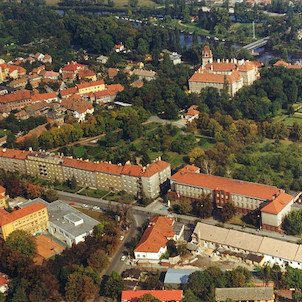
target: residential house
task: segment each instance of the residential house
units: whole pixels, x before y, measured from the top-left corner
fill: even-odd
[[[10,79],[16,79],[22,76],[24,76],[26,75],[26,71],[23,67],[15,65],[3,63],[4,64],[0,64],[0,83],[1,83]]]
[[[104,64],[106,64],[109,58],[109,57],[101,55],[100,56],[96,58],[97,63]]]
[[[2,274],[0,276],[0,292],[3,294],[7,292],[9,288],[8,283],[9,283],[8,278],[8,277]]]
[[[56,92],[48,92],[50,93],[34,94],[32,97],[32,102],[34,103],[38,102],[42,102],[43,101],[48,103],[55,102],[59,102],[59,99]]]
[[[74,97],[64,98],[62,101],[60,105],[61,107],[66,109],[68,114],[69,113],[79,122],[81,122],[85,120],[87,114],[93,114],[94,110],[94,108],[91,103],[87,102],[89,101],[84,100],[79,96],[72,96]]]
[[[49,54],[45,54],[43,58],[42,57],[42,62],[46,64],[48,63],[49,64],[53,63],[52,62],[52,58]]]
[[[52,104],[47,102],[43,100],[39,102],[37,102],[35,103],[26,107],[25,112],[26,112],[28,117],[31,116],[35,116],[33,117],[39,116],[46,115],[51,108],[52,108]]]
[[[134,81],[132,84],[131,82],[131,86],[137,88],[141,88],[144,84],[143,80],[138,80]]]
[[[23,230],[29,232],[34,235],[36,233],[47,229],[48,225],[48,214],[47,209],[45,205],[38,202],[36,202],[21,209],[14,211],[10,213],[3,209],[0,209],[0,237],[6,240],[10,233],[16,230]]]
[[[185,119],[188,121],[186,122],[191,122],[199,117],[200,111],[193,109],[191,109],[189,108],[187,113],[185,115]]]
[[[302,63],[300,62],[293,65],[282,60],[280,60],[277,62],[272,66],[279,67],[284,67],[288,69],[302,69]]]
[[[104,90],[105,88],[104,80],[97,80],[99,81],[87,82],[83,82],[79,84],[77,84],[78,93],[82,95],[84,94],[93,93]]]
[[[148,294],[152,295],[154,298],[160,300],[158,301],[166,302],[170,301],[172,302],[181,301],[183,297],[183,290],[139,290],[135,291],[129,290],[127,291],[122,291],[121,302],[131,302],[135,301],[136,302],[138,301],[143,297]]]
[[[21,120],[25,120],[29,118],[29,117],[28,113],[24,110],[21,110],[19,111],[14,114],[17,119]]]
[[[40,72],[39,75],[42,76],[42,77],[47,79],[58,80],[59,76],[59,73],[58,72],[50,71],[49,71],[44,70]]]
[[[218,302],[223,302],[228,300],[229,298],[231,301],[238,302],[244,301],[255,302],[274,302],[275,300],[274,289],[271,287],[241,287],[237,288],[216,288],[215,291],[215,300]]]
[[[302,246],[279,239],[270,238],[239,231],[231,229],[227,229],[199,222],[197,223],[192,235],[192,243],[196,244],[209,249],[215,250],[215,253],[221,256],[226,255],[230,257],[240,258],[245,261],[254,265],[260,266],[265,265],[272,265],[276,264],[284,268],[289,265],[294,268],[302,269]]]
[[[168,194],[176,196],[176,198],[183,197],[187,197],[193,200],[199,198],[202,193],[211,194],[214,202],[218,208],[222,208],[226,202],[232,202],[239,212],[247,213],[255,210],[261,208],[262,222],[262,228],[277,232],[281,231],[282,223],[285,216],[289,213],[291,206],[299,197],[299,195],[294,197],[275,187],[232,179],[209,175],[188,171],[181,171],[170,177],[170,183],[172,191]]]
[[[15,88],[24,89],[28,82],[28,80],[27,76],[23,76],[23,77],[14,80],[9,83],[9,86]]]
[[[78,90],[77,87],[70,87],[72,88],[68,88],[61,90],[60,91],[60,95],[62,99],[65,98],[69,97],[75,94],[78,94]]]
[[[61,69],[60,72],[62,75],[63,80],[75,80],[77,75],[79,71],[84,70],[85,70],[88,68],[84,65],[80,64],[76,62],[71,62]]]
[[[138,77],[140,80],[144,80],[148,81],[155,80],[156,76],[156,72],[151,70],[138,69],[134,69],[132,73],[133,75],[138,76]]]
[[[114,51],[118,53],[124,51],[125,49],[125,48],[122,42],[121,43],[114,46]]]
[[[115,68],[109,68],[108,71],[108,76],[109,78],[113,78],[116,77],[119,71],[119,69]]]
[[[113,84],[109,85],[105,85],[105,89],[94,93],[96,103],[105,103],[114,101],[118,93],[122,92],[124,89],[124,87],[122,85],[118,84]]]
[[[15,109],[20,109],[32,103],[32,98],[31,91],[27,90],[23,90],[13,93],[4,95],[0,95],[0,111],[1,113],[8,112]]]
[[[176,65],[182,63],[181,56],[181,55],[175,52],[173,52],[169,55],[170,59],[174,65]]]
[[[82,80],[83,79],[85,80],[96,81],[97,79],[95,72],[89,69],[85,70],[80,70],[78,74],[78,78]]]
[[[83,242],[87,236],[91,235],[94,227],[100,223],[95,220],[63,202],[59,200],[51,203],[48,203],[42,199],[38,198],[37,199],[26,202],[21,206],[27,206],[33,203],[41,203],[46,207],[49,214],[49,221],[48,232],[53,236],[66,243],[70,247],[74,244],[78,244],[79,242]]]
[[[158,216],[150,219],[149,225],[145,231],[141,239],[134,250],[134,255],[136,260],[142,259],[159,260],[162,255],[167,252],[167,242],[170,240],[178,240],[182,234],[184,229],[184,225],[178,234],[174,231],[175,218],[170,217]]]

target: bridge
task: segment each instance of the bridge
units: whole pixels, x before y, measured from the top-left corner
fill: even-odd
[[[266,37],[251,43],[242,47],[243,48],[244,48],[253,52],[254,50],[263,46],[266,45],[270,37],[268,37],[270,36]]]

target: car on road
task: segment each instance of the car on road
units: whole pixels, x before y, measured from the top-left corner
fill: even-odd
[[[122,240],[120,241],[124,240],[124,236],[122,234],[119,239],[120,240]]]
[[[84,204],[82,204],[82,208],[88,208],[88,205]]]
[[[92,209],[95,210],[100,210],[100,207],[97,206],[93,206]]]
[[[127,256],[124,255],[121,257],[121,261],[125,261],[127,257]]]
[[[69,205],[73,206],[76,205],[74,202],[70,202]]]

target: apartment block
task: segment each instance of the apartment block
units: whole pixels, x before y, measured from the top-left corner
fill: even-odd
[[[47,209],[45,205],[38,202],[23,208],[10,213],[3,209],[0,209],[0,237],[6,240],[10,233],[16,230],[23,230],[28,232],[34,235],[39,232],[48,228],[49,221]]]

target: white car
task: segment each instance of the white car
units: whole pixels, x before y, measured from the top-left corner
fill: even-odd
[[[121,257],[121,261],[125,261],[127,257],[124,255]]]
[[[88,208],[88,205],[84,204],[82,204],[82,208]]]
[[[100,207],[96,206],[92,206],[94,207],[91,209],[96,210],[100,210]]]
[[[119,239],[120,240],[122,240],[120,241],[124,240],[124,236],[122,234]]]

